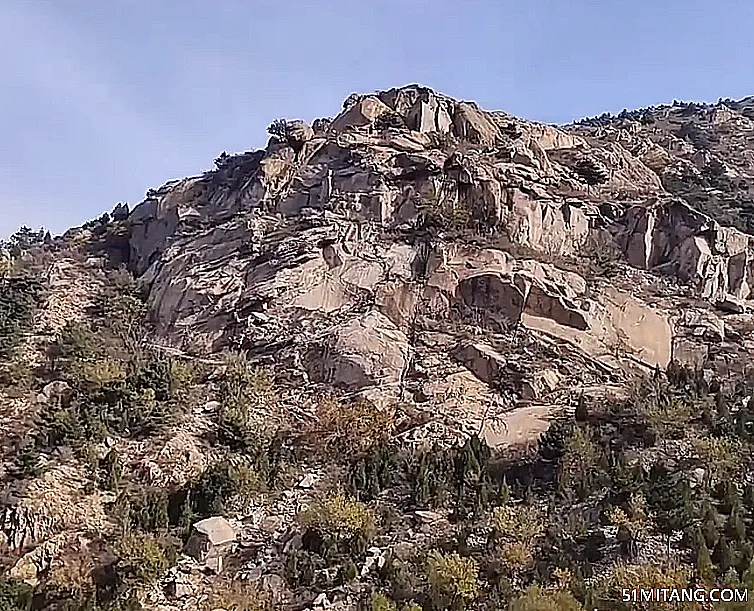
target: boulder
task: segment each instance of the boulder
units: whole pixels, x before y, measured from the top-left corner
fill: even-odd
[[[526,303],[525,312],[531,315],[550,319],[561,325],[581,330],[589,329],[589,324],[587,320],[587,314],[570,301],[565,295],[559,294],[555,285],[546,286],[535,282],[531,286]]]
[[[718,343],[724,341],[725,337],[725,324],[722,318],[721,318],[712,311],[698,308],[687,308],[682,310],[676,322],[675,335],[683,335],[697,338],[703,341]]]
[[[330,129],[335,132],[343,131],[350,127],[361,127],[372,124],[375,120],[384,114],[391,112],[391,109],[378,98],[374,96],[365,96],[353,105],[336,117],[330,125]]]
[[[67,534],[60,534],[46,541],[25,554],[8,570],[8,577],[25,583],[32,586],[38,585],[42,576],[47,573],[50,569],[59,559],[70,538]]]
[[[290,121],[286,121],[286,138],[288,143],[295,148],[299,148],[314,138],[314,131],[310,125],[302,120],[292,120]]]
[[[701,297],[715,304],[729,302],[729,295],[736,304],[748,298],[751,291],[749,279],[754,266],[754,254],[749,237],[734,229],[720,226],[710,218],[688,206],[685,202],[673,200],[654,205],[636,206],[629,209],[622,222],[624,228],[622,242],[629,263],[643,269],[660,268],[674,272],[681,280],[694,286]]]
[[[367,313],[335,326],[329,333],[326,342],[312,345],[308,351],[305,359],[308,372],[312,380],[326,383],[348,389],[355,390],[377,385],[389,392],[394,391],[404,372],[408,362],[410,347],[406,335],[388,318],[378,311],[371,311]]]
[[[499,382],[507,364],[504,357],[487,344],[466,342],[460,345],[454,350],[453,355],[456,359],[462,363],[480,380],[491,386]]]
[[[556,369],[545,369],[535,374],[531,380],[523,380],[521,386],[521,397],[526,401],[533,401],[541,399],[556,390],[561,382],[561,375]]]
[[[448,132],[452,124],[452,120],[445,104],[438,99],[432,91],[426,90],[420,93],[414,104],[408,112],[406,118],[406,123],[409,129],[421,132]]]
[[[746,312],[746,307],[744,302],[733,295],[729,294],[715,304],[717,308],[724,312],[732,314],[742,314]]]
[[[73,396],[73,391],[68,383],[60,380],[51,382],[44,386],[42,390],[37,396],[37,403],[52,405],[65,405],[70,401]]]
[[[217,573],[222,571],[223,558],[232,551],[236,542],[236,534],[234,529],[224,517],[215,516],[199,521],[193,525],[191,534],[185,546],[185,552],[196,560]]]
[[[665,369],[670,361],[672,351],[673,329],[669,319],[665,313],[658,311],[648,304],[625,292],[610,288],[600,298],[609,322],[618,340],[617,345],[624,351],[631,353],[641,361],[651,367],[658,366]]]
[[[480,110],[476,104],[467,102],[460,102],[455,106],[452,119],[453,123],[453,133],[459,138],[475,144],[490,146],[494,144],[497,140],[499,131],[497,127],[487,114]]]
[[[502,223],[506,233],[514,243],[548,254],[561,255],[578,252],[586,242],[589,235],[589,223],[583,210],[569,203],[557,204],[535,200],[520,189],[508,189],[506,197],[508,211],[504,216]]]
[[[168,596],[175,599],[184,599],[195,595],[201,586],[200,580],[198,575],[194,575],[180,571],[176,571],[167,582],[165,589]]]

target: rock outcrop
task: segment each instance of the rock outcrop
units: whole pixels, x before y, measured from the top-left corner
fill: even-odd
[[[744,303],[751,294],[750,280],[754,269],[754,238],[733,228],[722,227],[710,217],[695,210],[682,201],[675,200],[649,206],[633,206],[626,213],[623,243],[628,261],[636,267],[652,270],[657,269],[674,274],[680,279],[694,285],[701,297],[725,309],[743,311]]]
[[[711,472],[723,482],[733,471],[725,455],[751,442],[746,427],[754,336],[752,305],[754,177],[754,107],[750,101],[697,107],[657,108],[558,127],[523,120],[414,85],[349,97],[333,119],[274,121],[265,149],[217,157],[214,170],[152,189],[134,210],[120,204],[109,218],[70,231],[47,251],[49,296],[2,377],[15,374],[16,361],[45,374],[33,391],[2,388],[0,546],[14,556],[7,573],[13,580],[58,588],[57,578],[100,576],[134,589],[147,609],[222,607],[261,594],[273,608],[355,608],[385,585],[381,570],[391,557],[400,575],[428,550],[455,546],[459,529],[473,531],[469,557],[478,558],[488,549],[476,519],[499,485],[536,495],[553,526],[574,497],[604,559],[626,560],[616,527],[606,536],[603,506],[615,467],[661,465],[673,479],[713,490]],[[146,296],[150,323],[136,326],[145,345],[133,347],[137,334],[112,311],[134,305],[131,279],[121,300],[120,255],[125,255]],[[553,466],[544,443],[529,453],[553,418],[575,410],[579,424],[568,439],[555,427],[549,449],[565,450],[557,483],[565,494],[551,496]],[[206,517],[209,502],[223,514],[194,523],[182,556],[166,571],[161,550],[187,516]],[[655,522],[646,534],[666,553],[672,535]],[[131,579],[141,552],[153,575],[139,588]],[[395,517],[371,539],[373,510]],[[112,356],[117,380],[89,365]],[[106,344],[88,353],[89,327],[101,331]],[[0,277],[11,272],[17,261],[0,251]],[[346,483],[360,492],[358,504],[337,493]],[[73,332],[54,351],[46,350],[71,322]],[[736,462],[738,488],[746,491],[745,462]],[[106,255],[109,239],[118,241],[118,259]],[[61,352],[62,367],[38,367]],[[334,548],[359,542],[347,559]],[[65,355],[82,349],[81,363]],[[472,603],[494,609],[499,600]]]
[[[278,122],[267,149],[218,158],[215,170],[156,189],[131,214],[131,264],[149,290],[149,306],[164,340],[186,350],[206,351],[228,346],[245,350],[254,358],[286,362],[314,385],[358,393],[378,388],[388,401],[405,399],[419,360],[417,334],[439,324],[470,328],[483,336],[520,331],[565,342],[613,373],[628,366],[614,355],[624,350],[634,367],[665,366],[680,346],[668,314],[673,305],[636,292],[631,286],[595,289],[588,278],[562,266],[562,260],[605,259],[593,245],[610,235],[630,266],[693,287],[699,297],[728,312],[743,312],[749,297],[752,262],[750,236],[720,224],[665,191],[666,156],[676,154],[657,143],[638,146],[639,127],[631,123],[622,131],[592,131],[580,125],[561,129],[495,113],[416,85],[350,97],[339,116],[311,127],[300,121]],[[488,354],[468,355],[468,345],[459,360],[481,380],[490,384],[499,363]]]

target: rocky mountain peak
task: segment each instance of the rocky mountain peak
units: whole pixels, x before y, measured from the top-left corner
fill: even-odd
[[[374,340],[377,354],[389,335],[405,344],[392,372],[363,376],[364,385],[375,384],[382,374],[398,379],[407,365],[416,321],[482,318],[488,333],[533,317],[530,326],[586,347],[591,357],[611,359],[619,338],[636,333],[617,325],[613,311],[628,303],[657,317],[659,345],[648,346],[640,337],[634,338],[637,359],[648,366],[665,366],[673,353],[673,333],[665,307],[649,306],[633,285],[624,292],[625,277],[612,280],[611,292],[595,291],[591,284],[605,281],[574,272],[596,257],[616,257],[626,275],[644,274],[645,282],[680,282],[700,298],[727,312],[744,312],[750,292],[751,238],[736,228],[723,226],[691,205],[673,186],[671,176],[703,150],[655,125],[690,115],[687,107],[664,108],[558,128],[480,109],[476,104],[456,100],[417,84],[348,98],[338,116],[307,126],[303,121],[276,121],[270,128],[271,138],[265,150],[218,158],[215,169],[198,177],[167,183],[131,212],[131,265],[150,288],[150,305],[165,340],[187,349],[211,350],[230,345],[253,351],[275,339],[296,353],[295,362],[305,363],[312,350],[307,335],[330,346],[363,328],[365,347]],[[695,109],[711,125],[726,125],[743,117],[731,104]],[[374,354],[348,348],[361,367],[373,366]],[[340,373],[315,373],[324,383]],[[717,159],[709,152],[703,170]]]
[[[722,570],[717,510],[727,512],[741,560],[753,556],[745,537],[754,498],[738,499],[726,477],[750,487],[740,448],[750,446],[753,277],[754,114],[751,98],[707,104],[676,103],[555,126],[529,121],[414,85],[349,96],[336,116],[311,122],[282,118],[271,123],[265,149],[218,156],[213,170],[153,188],[133,210],[125,206],[58,239],[24,234],[3,249],[0,268],[0,330],[9,329],[8,375],[24,367],[30,380],[0,387],[10,409],[2,439],[4,496],[0,534],[13,556],[12,578],[46,588],[58,558],[82,558],[116,573],[123,589],[136,583],[147,608],[194,608],[215,590],[275,597],[268,608],[343,608],[381,608],[379,570],[420,572],[423,581],[407,585],[393,574],[390,595],[437,610],[462,599],[473,608],[504,608],[491,581],[503,574],[516,596],[544,609],[533,566],[561,565],[563,540],[593,547],[588,563],[580,550],[567,560],[613,591],[625,561],[664,567],[707,548],[674,534],[701,522]],[[173,568],[163,550],[166,532],[186,539],[185,553]],[[155,559],[161,589],[138,572],[140,557]],[[452,568],[469,585],[462,595],[437,579]],[[692,485],[707,505],[702,516],[689,500]],[[212,599],[213,608],[233,608],[231,599]],[[34,282],[17,269],[44,270]]]

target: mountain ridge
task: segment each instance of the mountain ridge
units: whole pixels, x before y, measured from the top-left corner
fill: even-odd
[[[126,603],[154,609],[238,608],[244,598],[262,609],[474,609],[568,608],[633,609],[615,598],[634,571],[684,586],[713,578],[748,584],[754,547],[746,534],[754,525],[750,430],[754,336],[754,204],[754,129],[747,101],[666,106],[552,127],[410,85],[351,97],[332,119],[274,121],[266,148],[217,158],[212,170],[153,188],[134,210],[120,204],[112,213],[55,238],[25,230],[12,238],[0,268],[0,396],[3,406],[0,535],[9,587],[26,588],[51,606],[81,599],[108,609]]]

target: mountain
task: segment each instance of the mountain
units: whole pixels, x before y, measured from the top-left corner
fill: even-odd
[[[626,584],[750,583],[754,544],[746,535],[754,520],[754,488],[749,480],[751,392],[754,154],[754,98],[710,104],[676,103],[556,127],[525,120],[411,85],[348,98],[335,118],[275,121],[266,149],[217,157],[214,170],[152,189],[133,211],[121,204],[110,214],[56,238],[26,230],[8,242],[0,272],[0,330],[3,478],[4,596],[21,606],[24,595],[54,608],[75,604],[153,608],[518,609],[639,609],[617,598]]]

